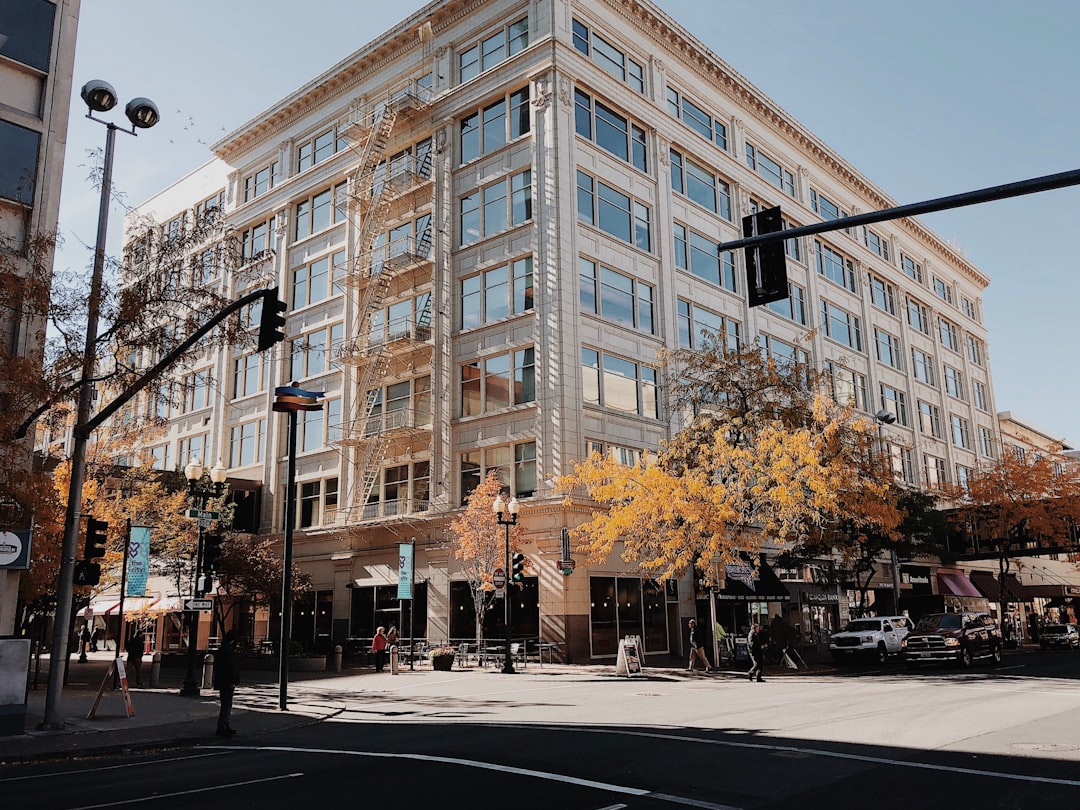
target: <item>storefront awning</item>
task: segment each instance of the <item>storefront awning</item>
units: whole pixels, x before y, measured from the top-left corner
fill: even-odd
[[[998,575],[991,571],[973,571],[969,574],[971,581],[982,595],[992,602],[1000,602],[1002,597],[1002,590]],[[1004,586],[1004,598],[1007,603],[1024,603],[1032,601],[1014,573],[1005,574]]]
[[[962,574],[938,572],[939,593],[947,595],[962,597],[982,598],[983,594],[976,588],[968,577]]]
[[[725,566],[725,587],[713,591],[716,599],[726,601],[790,602],[790,592],[762,556],[756,569],[750,564]]]
[[[91,613],[95,616],[103,616],[108,615],[113,612],[118,608],[119,602],[118,598],[105,598],[101,599],[91,600],[89,607]]]

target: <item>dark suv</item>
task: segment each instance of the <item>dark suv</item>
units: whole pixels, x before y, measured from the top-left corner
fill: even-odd
[[[1066,624],[1047,624],[1042,626],[1039,631],[1039,637],[1040,647],[1045,650],[1052,647],[1058,647],[1072,649],[1080,649],[1080,635],[1076,624],[1068,623]]]
[[[958,662],[968,668],[976,658],[989,658],[996,663],[1001,661],[1001,637],[996,623],[976,612],[933,614],[923,617],[902,642],[902,653],[905,663],[910,667],[927,662]]]

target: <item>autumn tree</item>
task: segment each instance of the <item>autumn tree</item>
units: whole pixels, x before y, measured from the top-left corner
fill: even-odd
[[[476,643],[480,646],[484,618],[494,599],[493,571],[505,564],[505,527],[497,523],[493,507],[496,498],[505,486],[493,470],[468,496],[466,509],[450,523],[450,544],[469,585],[476,617]],[[516,553],[523,531],[521,525],[515,525],[510,528],[511,551]],[[512,587],[508,580],[506,588]]]
[[[985,546],[996,553],[1002,578],[1008,573],[1012,558],[1022,552],[1036,553],[1039,548],[1075,548],[1075,532],[1080,523],[1080,482],[1073,467],[1057,453],[1034,455],[1030,460],[1006,451],[1001,458],[974,471],[965,484],[952,484],[942,487],[942,494],[949,504],[947,512],[951,526],[970,539],[976,552]],[[1003,601],[1000,616],[1006,615],[1006,607]]]
[[[733,351],[709,339],[703,349],[671,352],[664,358],[673,379],[669,399],[687,425],[662,447],[655,460],[630,467],[597,455],[576,465],[574,473],[559,480],[559,487],[570,494],[579,489],[601,506],[573,535],[593,563],[608,557],[621,542],[623,561],[639,566],[643,575],[663,581],[696,565],[705,581],[713,581],[719,565],[743,561],[769,543],[782,547],[825,536],[843,517],[864,537],[875,531],[893,537],[901,517],[891,493],[892,481],[874,461],[875,426],[848,407],[838,405],[828,393],[828,378],[804,364],[769,360],[756,346]]]

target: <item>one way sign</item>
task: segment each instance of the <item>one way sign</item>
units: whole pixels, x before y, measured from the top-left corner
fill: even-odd
[[[213,600],[209,599],[187,599],[184,604],[184,611],[211,611],[213,606]]]

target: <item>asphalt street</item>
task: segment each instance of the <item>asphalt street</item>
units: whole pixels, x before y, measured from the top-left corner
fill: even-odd
[[[493,670],[350,675],[294,684],[298,701],[323,708],[322,721],[258,733],[242,733],[258,709],[241,710],[235,721],[242,734],[228,742],[207,738],[123,753],[9,765],[0,769],[0,786],[5,806],[47,808],[151,806],[158,808],[292,807],[337,801],[378,806],[470,808],[496,802],[507,807],[600,810],[695,807],[702,808],[1065,808],[1080,802],[1080,652],[1009,656],[1001,666],[958,670],[937,667],[911,672],[896,664],[850,668],[833,673],[776,676],[759,685],[737,677],[652,671],[647,678],[617,678],[604,669],[561,667],[502,675]],[[249,708],[272,697],[272,684],[247,687]]]

